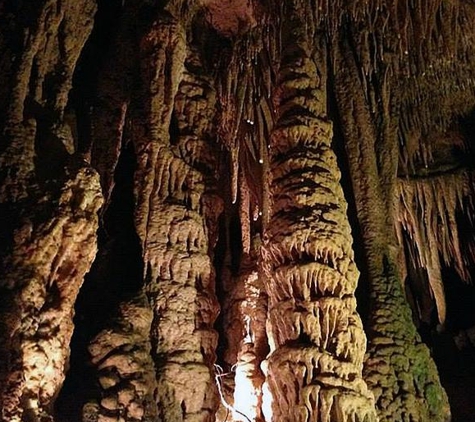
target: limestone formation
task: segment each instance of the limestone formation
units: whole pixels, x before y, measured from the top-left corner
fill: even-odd
[[[469,290],[475,266],[474,175],[475,134],[475,8],[472,0],[397,1],[153,0],[6,0],[0,2],[0,417],[1,422],[346,422],[445,422],[458,412],[453,389],[437,371],[437,342],[468,331],[475,322],[471,310],[454,310],[453,282]]]
[[[91,362],[96,368],[98,376],[98,383],[102,391],[102,396],[99,403],[95,402],[85,403],[83,411],[83,419],[102,421],[113,419],[138,420],[157,420],[157,410],[154,397],[156,386],[154,374],[155,368],[151,355],[151,345],[149,336],[153,315],[145,294],[141,294],[132,300],[120,304],[119,312],[110,328],[103,330],[94,338],[89,347]]]
[[[365,347],[365,339],[354,296],[358,274],[354,264],[349,223],[346,216],[346,205],[339,181],[340,176],[331,146],[332,133],[326,112],[326,97],[324,88],[327,76],[325,64],[316,65],[312,58],[309,41],[299,30],[303,22],[296,17],[288,33],[284,33],[281,64],[278,72],[275,102],[278,117],[271,138],[270,166],[272,195],[269,228],[263,250],[263,262],[267,289],[269,293],[269,340],[271,349],[267,365],[266,378],[272,398],[272,420],[286,421],[333,420],[377,421],[374,399],[364,382],[361,373]],[[321,48],[322,40],[316,40],[316,45]]]

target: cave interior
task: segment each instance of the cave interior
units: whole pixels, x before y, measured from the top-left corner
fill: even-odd
[[[475,19],[474,0],[376,0],[372,1],[274,0],[1,0],[0,5],[0,403],[3,422],[301,422],[429,422],[470,422],[475,420]]]

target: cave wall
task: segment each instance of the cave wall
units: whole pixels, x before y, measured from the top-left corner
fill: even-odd
[[[468,2],[363,2],[249,2],[137,1],[47,0],[40,2],[0,2],[0,130],[0,408],[3,421],[347,421],[450,421],[449,403],[429,349],[416,329],[424,323],[432,330],[444,330],[451,314],[446,304],[444,269],[451,267],[468,283],[474,268],[473,173],[473,132],[469,129],[475,102],[474,6]]]

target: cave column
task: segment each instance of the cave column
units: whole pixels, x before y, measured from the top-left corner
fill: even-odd
[[[353,256],[350,227],[346,214],[347,207],[339,181],[340,177],[335,155],[331,148],[332,126],[326,115],[326,55],[323,43],[318,45],[318,64],[313,60],[311,44],[305,32],[306,25],[298,17],[298,10],[290,9],[285,16],[291,16],[282,37],[282,53],[274,100],[277,116],[270,142],[270,179],[271,200],[270,219],[263,244],[262,263],[265,275],[264,280],[269,298],[268,323],[271,352],[266,362],[266,420],[291,422],[317,420],[324,422],[333,421],[376,421],[373,397],[362,378],[362,365],[367,341],[356,308],[356,300],[354,296],[358,275]]]
[[[450,413],[446,395],[441,386],[435,365],[426,346],[422,343],[413,323],[409,306],[405,298],[397,266],[398,251],[392,218],[392,203],[388,186],[395,186],[394,180],[381,179],[377,156],[375,151],[376,133],[360,80],[354,54],[346,40],[333,46],[335,67],[334,74],[336,95],[354,195],[367,263],[370,291],[369,344],[364,373],[365,379],[374,393],[380,421],[412,420],[417,421],[450,421]]]
[[[212,328],[218,312],[218,306],[214,291],[214,272],[209,255],[212,245],[208,242],[220,208],[210,185],[210,180],[214,165],[207,150],[207,142],[212,136],[215,95],[209,78],[199,76],[204,70],[194,71],[202,65],[187,44],[184,28],[174,20],[164,19],[153,25],[141,44],[141,63],[144,91],[141,116],[134,121],[134,140],[138,161],[135,179],[135,190],[137,201],[135,220],[138,234],[142,241],[145,266],[146,291],[153,308],[153,318],[151,332],[152,348],[157,374],[157,400],[159,417],[163,422],[196,421],[212,421],[218,402],[213,368],[217,336]]]

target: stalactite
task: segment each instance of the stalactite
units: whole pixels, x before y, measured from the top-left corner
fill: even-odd
[[[407,167],[411,168],[415,154],[431,155],[430,144],[423,143],[426,135],[436,128],[444,131],[450,124],[454,116],[468,113],[475,105],[472,99],[475,87],[473,37],[469,26],[475,17],[473,8],[460,6],[457,2],[445,2],[438,0],[412,5],[408,2],[351,2],[347,4],[336,2],[330,9],[318,2],[318,8],[321,12],[321,24],[329,34],[338,34],[342,27],[349,27],[360,69],[362,82],[366,84],[365,95],[372,94],[371,85],[380,83],[383,75],[388,69],[394,74],[388,87],[390,91],[399,93],[402,113],[399,129],[403,156]],[[422,137],[412,137],[420,131]],[[434,107],[434,100],[439,104]]]
[[[249,188],[243,174],[241,172],[240,195],[239,206],[240,210],[239,212],[241,231],[241,238],[243,253],[248,254],[250,253],[251,243],[251,228],[250,195]]]
[[[470,282],[471,278],[466,262],[472,261],[473,257],[466,257],[461,249],[460,245],[456,214],[462,212],[469,214],[473,213],[473,209],[463,209],[464,199],[473,195],[466,173],[433,176],[426,179],[399,179],[396,193],[398,200],[397,222],[408,234],[413,243],[410,247],[414,249],[413,255],[419,266],[427,270],[430,284],[437,305],[440,323],[444,323],[445,317],[445,298],[441,275],[441,258],[445,266],[453,265],[463,280]]]
[[[232,174],[232,200],[235,204],[239,195],[239,174],[248,179],[243,183],[251,190],[251,208],[259,207],[264,218],[268,207],[268,194],[265,182],[265,174],[264,170],[268,168],[268,144],[267,139],[273,124],[273,108],[270,102],[274,69],[270,66],[277,60],[279,46],[275,43],[276,29],[268,20],[268,16],[263,16],[264,26],[255,28],[245,35],[233,46],[230,59],[223,64],[226,68],[223,80],[218,83],[220,87],[219,98],[223,107],[220,117],[220,137],[230,154]],[[242,220],[248,218],[243,214]]]

